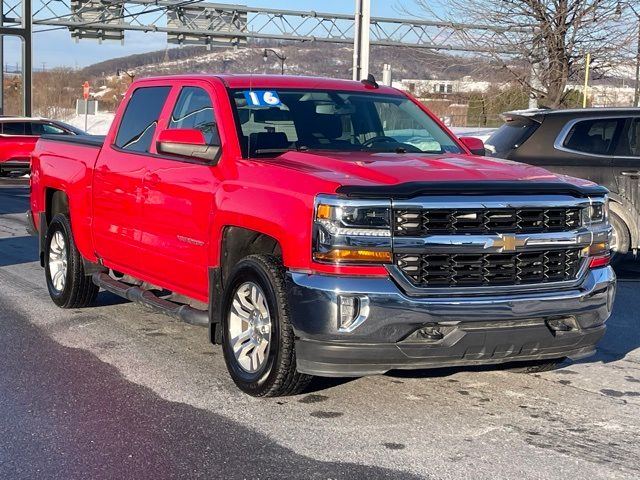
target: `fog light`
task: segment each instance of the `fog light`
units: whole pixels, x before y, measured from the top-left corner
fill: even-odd
[[[436,341],[444,339],[444,334],[440,330],[439,326],[435,325],[426,325],[418,332],[421,337],[428,340]]]
[[[339,295],[338,298],[338,330],[344,332],[350,332],[354,330],[366,320],[369,314],[369,299],[365,296]]]

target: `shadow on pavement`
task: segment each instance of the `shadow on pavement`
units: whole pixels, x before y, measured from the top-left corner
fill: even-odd
[[[34,262],[38,261],[38,238],[33,236],[23,236],[19,237],[10,237],[0,238],[0,267]]]
[[[116,368],[103,362],[87,351],[61,346],[33,326],[0,297],[0,320],[4,329],[0,341],[3,363],[0,376],[0,432],[0,450],[4,453],[0,468],[0,478],[44,478],[51,479],[92,478],[120,478],[151,479],[174,478],[211,479],[281,478],[298,479],[349,479],[418,478],[404,472],[352,463],[315,460],[278,444],[266,435],[214,412],[163,399],[151,390],[126,380]],[[246,408],[278,410],[279,404],[268,400],[250,401],[243,398],[234,408],[240,412]],[[332,421],[309,418],[310,422]],[[330,422],[321,428],[331,429]],[[301,428],[292,424],[291,429]]]
[[[24,187],[13,187],[0,188],[0,215],[8,214],[25,213],[29,208],[29,189]]]

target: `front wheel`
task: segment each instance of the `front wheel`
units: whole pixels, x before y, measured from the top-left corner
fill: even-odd
[[[70,221],[67,215],[57,214],[52,220],[48,228],[45,243],[45,273],[47,286],[50,296],[55,304],[62,308],[80,308],[89,306],[93,304],[100,288],[93,284],[91,277],[85,275],[82,259],[73,239]]]
[[[279,259],[269,255],[252,255],[239,262],[232,272],[224,290],[222,328],[224,356],[228,370],[235,384],[246,393],[259,397],[269,397],[298,394],[305,389],[312,377],[297,372],[294,337],[286,295],[284,269]]]

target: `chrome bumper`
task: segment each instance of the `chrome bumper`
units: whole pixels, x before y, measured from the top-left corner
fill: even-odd
[[[407,295],[389,278],[361,278],[288,273],[288,288],[293,327],[297,338],[296,345],[298,368],[301,372],[326,376],[356,376],[381,373],[397,368],[408,369],[532,360],[536,359],[587,356],[595,351],[595,345],[605,332],[604,324],[611,312],[615,291],[615,274],[610,267],[589,270],[580,285],[570,289],[489,296],[420,297]],[[339,295],[355,296],[365,299],[368,304],[367,315],[356,328],[346,331],[340,328],[338,314]],[[422,336],[424,328],[438,328],[443,338],[431,339]],[[562,331],[552,328],[551,323],[558,320],[565,322],[571,329]]]

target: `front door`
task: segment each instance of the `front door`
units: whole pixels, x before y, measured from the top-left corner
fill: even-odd
[[[206,161],[188,157],[162,155],[155,153],[148,161],[148,172],[144,179],[144,195],[142,244],[146,252],[146,264],[154,276],[169,280],[171,289],[203,301],[207,299],[208,293],[207,269],[211,235],[210,228],[214,205],[214,194],[220,182],[217,167]],[[197,129],[202,131],[209,145],[220,145],[214,109],[214,97],[207,84],[199,85],[185,84],[176,86],[169,102],[174,105],[169,116],[161,120],[161,126],[170,129]]]

